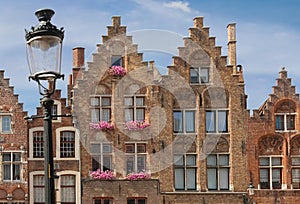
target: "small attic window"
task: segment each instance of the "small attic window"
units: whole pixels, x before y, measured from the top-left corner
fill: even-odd
[[[122,56],[120,55],[112,55],[111,58],[111,66],[122,66]]]

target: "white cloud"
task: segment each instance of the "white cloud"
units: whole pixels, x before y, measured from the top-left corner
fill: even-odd
[[[178,1],[175,1],[171,2],[165,3],[162,5],[168,8],[174,8],[172,9],[182,10],[184,12],[190,13],[191,11],[191,7],[190,9],[189,4],[188,2]]]

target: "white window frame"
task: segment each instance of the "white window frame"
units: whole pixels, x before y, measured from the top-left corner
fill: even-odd
[[[125,157],[126,155],[125,164],[125,175],[127,175],[129,173],[139,173],[138,164],[138,158],[142,156],[143,158],[144,156],[144,165],[145,169],[141,169],[141,171],[147,171],[147,155],[148,157],[147,148],[147,143],[143,142],[125,142]],[[134,161],[133,166],[133,171],[129,171],[129,170],[127,166],[128,159],[129,157],[133,157]],[[144,145],[145,147],[145,152],[138,152],[138,146],[140,145]],[[127,148],[128,145],[133,145],[134,147],[133,152],[129,153],[126,148]]]
[[[188,153],[184,154],[179,154],[181,155],[174,154],[174,186],[175,190],[182,190],[186,191],[191,190],[197,190],[197,154],[193,153]],[[180,170],[178,169],[182,170],[184,175],[183,180],[183,188],[177,188],[176,185],[176,170]],[[188,170],[189,170],[192,169],[194,170],[194,186],[193,188],[189,188],[189,184],[193,181],[188,181],[189,177],[188,176]],[[189,165],[187,161],[187,157],[190,156],[194,156],[195,158],[194,163],[195,161],[194,165]],[[182,161],[182,163],[179,162]]]
[[[191,67],[190,70],[189,81],[190,79],[190,84],[208,84],[210,81],[210,67],[206,66],[202,67]],[[192,70],[196,70],[197,76],[197,81],[193,82],[191,79]],[[202,74],[202,70],[206,70],[207,72],[207,77],[206,74],[203,76]],[[208,78],[206,80],[202,80],[203,77],[206,77]]]
[[[228,134],[229,132],[229,110],[227,109],[206,109],[205,112],[205,128],[206,134],[217,134],[215,133],[222,134]],[[219,131],[219,112],[226,112],[226,131]],[[216,113],[213,115],[215,116],[214,121],[214,127],[215,131],[208,131],[208,127],[207,129],[208,123],[207,112],[212,112]]]
[[[300,156],[293,156],[292,155],[291,160],[292,176],[291,175],[292,182],[291,180],[292,188],[293,189],[300,189]],[[297,171],[297,178],[295,178],[294,174],[294,170]],[[294,178],[297,181],[295,182],[294,183]],[[295,187],[293,186],[298,185]],[[295,160],[296,162],[293,161]]]
[[[41,158],[43,159],[44,157],[44,131],[42,130],[38,130],[40,131],[33,131],[32,134],[32,154],[33,158]],[[35,145],[34,139],[35,133],[42,133],[42,135],[38,135],[39,137],[41,136],[41,140],[40,140],[37,142],[35,142],[39,144],[38,150],[39,148],[38,153],[42,155],[43,156],[37,156],[35,157],[34,152],[35,154],[35,150],[34,143]]]
[[[94,95],[90,96],[90,106],[91,122],[93,122],[106,121],[107,122],[111,120],[112,108],[112,95]],[[108,119],[104,119],[103,112],[104,114],[104,108],[105,110],[108,109],[109,111],[109,117]],[[110,100],[110,104],[108,105],[103,105],[103,102],[102,102],[104,98],[109,98]],[[92,99],[94,99],[97,98],[99,103],[96,105],[92,103]],[[96,114],[100,114],[94,116],[95,112],[93,114],[93,110],[97,110],[100,112]]]
[[[283,157],[281,156],[265,155],[267,156],[259,156],[259,189],[271,189],[269,190],[276,189],[282,189],[283,187],[283,182],[282,184],[283,178],[282,179],[283,169]],[[273,188],[273,177],[272,179],[273,171],[276,169],[280,169],[281,179],[280,177],[281,187],[279,188]],[[268,178],[269,188],[261,188],[261,180],[260,171],[261,169],[268,170]],[[269,165],[260,165],[260,159],[262,158],[268,158],[269,160]],[[280,158],[281,160],[281,165],[272,165],[272,162],[273,158]]]
[[[103,171],[108,169],[105,168],[107,168],[111,171],[112,171],[113,165],[113,153],[112,148],[113,150],[113,144],[111,143],[91,143],[91,151],[92,160],[95,160],[99,163],[100,167],[99,169]],[[104,168],[103,161],[104,161],[104,157],[109,158],[110,158],[110,167],[108,168],[109,167]],[[93,152],[92,145],[99,146],[99,152]],[[103,150],[105,145],[108,145],[110,149],[108,152]],[[92,162],[92,170],[94,171],[98,169],[94,169],[93,168],[93,161]],[[96,159],[97,157],[99,161],[96,160]]]
[[[35,128],[30,128],[29,131],[29,148],[30,146],[29,151],[28,160],[43,160],[44,158],[42,157],[38,158],[33,156],[33,132],[40,131],[44,132],[42,131],[44,131],[44,127],[33,127]]]
[[[298,131],[296,129],[296,125],[297,113],[275,113],[275,131],[278,132],[294,132]],[[287,126],[287,116],[294,116],[294,129],[289,130]],[[284,117],[283,126],[284,124],[283,130],[279,129],[277,129],[277,116],[282,116]]]
[[[146,99],[145,95],[141,94],[142,95],[125,95],[124,98],[124,118],[125,122],[132,121],[130,120],[137,121],[143,121],[145,120],[146,110],[146,104],[145,106]],[[126,109],[132,110],[133,112],[133,118],[127,120],[126,117]],[[137,118],[138,116],[137,112],[138,109],[142,109],[144,113],[143,114],[143,120],[138,120]],[[132,100],[132,105],[126,105],[126,101],[125,103],[126,98],[131,98]],[[143,105],[141,105],[137,104],[137,99],[139,98],[143,98]]]
[[[55,132],[56,134],[56,160],[79,160],[80,156],[80,146],[79,148],[80,143],[79,134],[77,129],[71,126],[64,126],[66,127],[57,128]],[[61,132],[65,132],[66,131],[70,131],[76,133],[74,134],[75,138],[75,156],[73,157],[61,157],[60,154],[60,140]]]
[[[173,112],[173,133],[182,134],[190,134],[188,133],[195,134],[197,132],[196,121],[196,110],[194,109],[174,109]],[[187,122],[186,118],[187,112],[193,112],[194,116],[194,122],[193,127],[194,125],[194,130],[192,131],[187,131]],[[182,114],[182,120],[181,118],[182,122],[181,125],[182,129],[181,131],[179,130],[180,131],[175,130],[175,117],[174,113],[176,112],[181,112]]]
[[[1,156],[2,160],[1,162],[2,170],[2,175],[1,180],[4,182],[20,182],[24,179],[22,177],[23,171],[23,158],[22,158],[23,156],[21,151],[3,151]],[[14,179],[13,176],[13,165],[15,164],[19,165],[19,170],[20,176],[19,174],[19,179]],[[4,177],[5,172],[4,167],[6,165],[10,165],[10,177],[12,177],[8,180],[5,180]],[[13,161],[13,154],[15,154],[16,153],[20,155],[20,161]],[[3,160],[4,154],[10,154],[11,160],[9,161],[5,161]]]
[[[1,114],[0,117],[0,125],[1,123],[0,128],[1,135],[2,134],[11,134],[12,132],[12,125],[11,127],[12,121],[12,115],[10,114]],[[3,122],[4,124],[3,118],[5,117],[9,117],[10,119],[8,126],[9,124],[9,130],[5,131],[3,129],[3,124],[4,126]]]
[[[209,191],[226,191],[230,190],[230,154],[228,153],[212,153],[207,156],[207,159],[208,159],[209,156],[216,156],[216,164],[212,165],[209,165],[207,160],[206,161],[207,179],[207,187]],[[216,171],[216,188],[209,188],[209,175],[208,170],[211,169],[215,169]],[[223,169],[227,169],[227,182],[228,188],[225,189],[221,188],[221,181],[223,178],[221,175],[221,170]],[[228,158],[228,164],[224,165],[220,164],[220,156],[227,156]]]

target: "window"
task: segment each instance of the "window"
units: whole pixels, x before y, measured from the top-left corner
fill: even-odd
[[[60,135],[60,157],[65,158],[71,157],[75,157],[75,133],[72,131],[62,131]]]
[[[207,67],[193,67],[191,68],[190,69],[190,83],[194,84],[209,83],[209,68]]]
[[[300,189],[300,157],[292,157],[292,183],[293,189]]]
[[[195,190],[196,188],[196,176],[197,172],[196,161],[196,155],[190,154],[186,154],[184,155],[174,155],[174,162],[175,182],[175,189],[178,190]]]
[[[206,113],[206,132],[209,133],[224,133],[228,132],[228,111],[226,110],[207,110]]]
[[[57,105],[53,105],[52,108],[52,118],[53,120],[57,120],[58,110],[58,106]]]
[[[111,96],[95,96],[91,98],[91,120],[92,122],[107,121],[107,122],[111,120]]]
[[[127,204],[146,204],[146,198],[128,198],[127,200]]]
[[[34,204],[40,204],[45,203],[45,182],[44,175],[35,175],[33,178],[33,190]]]
[[[209,154],[207,158],[207,181],[208,189],[211,190],[229,190],[229,155],[227,154]]]
[[[113,204],[113,199],[111,198],[95,198],[93,204]]]
[[[115,55],[111,56],[111,66],[122,66],[122,56],[120,55]]]
[[[75,182],[75,176],[73,175],[62,175],[61,178],[61,203],[64,204],[75,204],[76,202]]]
[[[91,144],[92,163],[92,170],[94,171],[98,169],[103,170],[101,171],[112,170],[112,145],[110,144],[101,143],[99,144]]]
[[[125,144],[126,160],[126,173],[139,172],[145,171],[146,169],[146,155],[147,157],[146,148],[146,144],[138,143],[132,143],[128,144]]]
[[[10,133],[11,131],[11,116],[7,116],[3,115],[1,116],[0,117],[0,121],[2,125],[1,126],[1,132],[4,133]]]
[[[281,131],[286,131],[295,130],[295,114],[284,114],[286,113],[279,114],[277,113],[275,117],[276,117],[276,130]]]
[[[6,181],[20,181],[21,169],[21,153],[15,152],[3,152],[2,155],[3,176],[3,180]]]
[[[43,158],[44,156],[44,146],[43,131],[37,131],[33,132],[33,157],[36,158]]]
[[[176,133],[194,133],[195,131],[195,111],[191,110],[177,110],[173,111],[173,121],[174,119],[173,131]]]
[[[281,189],[281,185],[282,169],[282,158],[280,157],[260,157],[259,159],[259,163],[260,183],[260,188],[263,189]]]
[[[130,96],[126,96],[124,97],[125,115],[125,121],[134,121],[132,120],[139,121],[144,121],[145,119],[145,107],[146,109],[145,103],[144,96],[134,96],[128,97]]]

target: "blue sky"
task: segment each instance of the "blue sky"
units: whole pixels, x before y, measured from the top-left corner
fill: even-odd
[[[35,113],[35,106],[39,106],[39,98],[37,86],[34,81],[28,82],[28,69],[25,50],[24,28],[28,29],[32,26],[37,24],[37,20],[33,13],[39,8],[53,8],[56,13],[51,21],[56,25],[65,28],[65,37],[63,51],[63,60],[62,67],[63,73],[67,76],[71,73],[72,63],[72,48],[79,46],[86,47],[86,60],[89,61],[90,54],[94,52],[97,44],[101,42],[101,36],[106,34],[106,26],[111,24],[111,17],[115,15],[122,15],[122,24],[127,26],[127,32],[133,35],[133,41],[139,44],[140,51],[145,51],[145,61],[150,60],[151,53],[147,52],[147,44],[139,35],[143,30],[150,29],[161,30],[172,33],[171,47],[165,48],[168,52],[160,51],[156,53],[157,57],[156,63],[160,68],[171,64],[172,54],[177,54],[177,47],[182,45],[182,37],[188,36],[188,28],[193,26],[193,17],[198,16],[204,16],[204,26],[210,27],[210,35],[216,37],[217,45],[222,47],[222,55],[227,55],[227,25],[233,22],[237,23],[237,60],[243,67],[246,83],[246,92],[248,96],[248,109],[257,109],[272,92],[272,88],[282,66],[285,66],[288,72],[288,76],[292,78],[292,84],[300,88],[300,64],[298,60],[300,56],[298,49],[300,45],[300,0],[253,0],[249,1],[235,0],[184,0],[180,1],[166,0],[162,1],[158,0],[74,0],[28,1],[20,0],[8,1],[0,1],[0,24],[1,28],[0,37],[0,69],[5,70],[5,77],[10,79],[10,84],[15,87],[15,93],[19,95],[19,101],[24,103],[24,110],[31,114]],[[63,96],[66,96],[66,88],[67,78],[63,81],[58,82],[58,86],[63,92]]]

